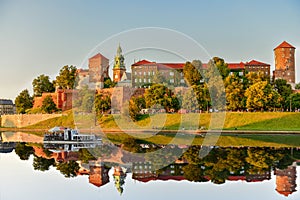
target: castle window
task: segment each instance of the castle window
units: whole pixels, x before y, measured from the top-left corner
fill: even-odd
[[[145,84],[147,82],[145,78],[144,81]]]
[[[151,73],[152,72],[148,71],[148,75],[151,75]]]
[[[144,75],[146,75],[146,71],[144,71]]]
[[[134,74],[137,75],[137,71],[135,71]]]
[[[174,79],[170,79],[170,83],[174,83]]]
[[[142,72],[140,70],[139,74],[142,75]]]
[[[289,77],[290,73],[290,72],[288,72],[287,74]]]
[[[137,82],[137,79],[135,79],[134,82]]]
[[[170,74],[170,76],[174,76],[174,72],[171,71]]]
[[[142,79],[139,79],[139,82],[142,82]]]
[[[184,83],[184,79],[181,79],[180,82],[183,83]]]
[[[149,78],[148,80],[149,84],[151,81]]]

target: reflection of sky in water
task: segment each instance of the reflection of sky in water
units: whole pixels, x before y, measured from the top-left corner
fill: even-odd
[[[131,174],[127,174],[125,181],[123,194],[120,196],[115,187],[112,175],[112,169],[110,172],[110,182],[102,187],[98,188],[88,182],[88,176],[79,176],[67,179],[58,171],[53,167],[48,171],[44,172],[36,171],[32,167],[33,159],[32,155],[28,161],[23,161],[14,153],[0,155],[0,168],[1,174],[0,181],[0,200],[31,199],[71,199],[75,200],[80,199],[128,199],[132,200],[139,199],[182,199],[186,198],[209,199],[226,199],[236,200],[241,199],[245,200],[262,199],[274,199],[278,200],[283,199],[300,199],[300,192],[295,192],[287,198],[278,194],[275,190],[275,176],[273,175],[271,181],[266,181],[254,183],[249,183],[238,181],[232,182],[228,181],[224,184],[220,185],[216,185],[209,182],[205,183],[197,183],[185,181],[154,181],[146,183],[139,182],[131,179]],[[297,182],[297,191],[300,184],[298,177]],[[300,167],[297,167],[297,173],[300,169]]]

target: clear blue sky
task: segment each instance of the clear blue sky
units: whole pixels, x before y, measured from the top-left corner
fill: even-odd
[[[161,1],[157,0],[147,1],[88,1],[74,0],[28,1],[0,0],[0,98],[8,98],[15,99],[21,90],[27,88],[32,91],[31,81],[40,74],[45,74],[54,79],[62,66],[67,64],[79,66],[87,54],[99,43],[112,35],[129,29],[150,26],[168,28],[187,34],[198,42],[208,51],[210,55],[222,57],[228,62],[248,61],[254,59],[268,63],[274,68],[273,48],[285,40],[296,47],[296,65],[299,69],[300,51],[300,2],[296,0],[271,0],[261,1],[257,0],[245,1],[232,0],[190,1]],[[300,72],[297,72],[297,82],[300,81]]]

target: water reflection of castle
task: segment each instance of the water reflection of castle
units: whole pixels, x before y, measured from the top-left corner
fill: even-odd
[[[101,187],[110,182],[109,171],[113,169],[113,180],[116,189],[121,195],[124,189],[125,179],[128,172],[132,171],[132,179],[142,182],[157,181],[164,181],[171,180],[176,181],[187,180],[191,181],[185,173],[185,166],[189,166],[188,162],[184,160],[177,160],[171,164],[158,170],[154,163],[143,161],[135,161],[128,165],[117,161],[115,162],[111,160],[107,164],[107,160],[103,157],[95,158],[95,160],[82,161],[80,155],[80,151],[70,151],[69,148],[66,152],[64,148],[60,148],[50,153],[44,148],[37,146],[33,146],[34,156],[41,157],[48,159],[54,159],[57,164],[73,161],[79,164],[79,170],[75,173],[78,175],[84,175],[88,176],[89,183],[97,187]],[[293,162],[293,164],[288,166],[284,169],[274,168],[274,174],[276,177],[276,191],[280,194],[286,196],[293,194],[296,190],[296,162]],[[247,171],[243,166],[239,171],[229,172],[229,175],[223,178],[228,181],[260,182],[266,180],[270,180],[271,178],[272,167],[262,171],[252,172]],[[10,142],[4,142],[0,140],[0,153],[7,153],[12,152],[18,143]],[[213,181],[211,176],[204,174],[203,179],[197,182]],[[194,172],[191,170],[187,172],[190,173],[198,173],[198,170],[205,170],[205,166],[201,165],[199,169],[196,169]],[[118,157],[124,157],[125,155],[118,155]]]

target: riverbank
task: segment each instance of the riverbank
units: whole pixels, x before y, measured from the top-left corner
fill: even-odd
[[[210,129],[217,127],[213,124],[211,127],[210,123],[219,123],[218,127],[221,127],[223,134],[247,134],[251,133],[256,134],[268,133],[273,134],[282,134],[286,133],[291,134],[300,134],[300,113],[290,112],[268,112],[246,113],[233,112],[223,113],[207,113],[197,114],[193,113],[180,115],[181,114],[169,114],[145,115],[137,122],[133,122],[119,115],[110,115],[102,116],[99,120],[95,120],[93,115],[85,115],[75,116],[75,120],[72,112],[69,111],[62,116],[46,120],[33,125],[21,128],[8,128],[4,127],[0,128],[0,131],[46,131],[50,128],[56,126],[62,126],[74,128],[76,127],[85,132],[94,132],[98,133],[105,132],[121,132],[122,130],[126,130],[126,132],[156,132],[175,133],[179,131],[183,133],[198,133],[217,132]],[[216,119],[213,122],[212,118]]]

